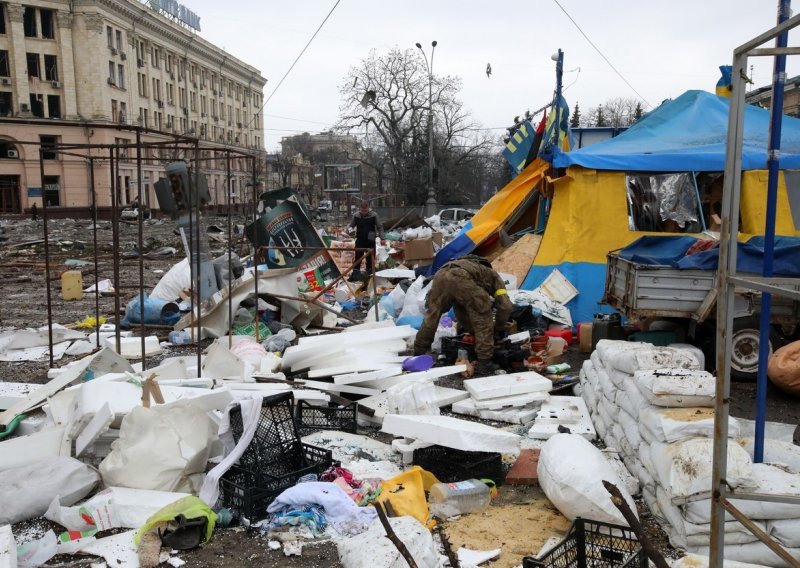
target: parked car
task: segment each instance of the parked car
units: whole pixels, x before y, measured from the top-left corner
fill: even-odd
[[[139,216],[139,210],[137,204],[132,204],[122,209],[120,213],[120,219],[125,220],[129,220],[136,221]],[[143,209],[142,215],[144,220],[149,220],[151,217],[151,211],[149,207],[145,206]]]
[[[471,218],[475,215],[476,211],[471,209],[459,208],[448,208],[440,210],[439,214],[440,222],[445,223],[458,223]]]

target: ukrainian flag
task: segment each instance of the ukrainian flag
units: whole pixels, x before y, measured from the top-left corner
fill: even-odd
[[[729,98],[731,94],[732,86],[732,66],[728,65],[724,65],[719,67],[721,73],[721,77],[716,86],[716,95]]]
[[[522,172],[525,167],[535,136],[535,129],[528,120],[525,120],[511,137],[502,153],[511,166],[515,176]]]

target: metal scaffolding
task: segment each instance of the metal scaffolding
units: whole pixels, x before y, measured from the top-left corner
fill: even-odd
[[[800,25],[800,15],[789,18],[789,0],[780,0],[776,26],[735,49],[733,55],[732,85],[723,190],[719,270],[719,296],[717,314],[717,363],[718,375],[716,388],[711,521],[710,566],[721,568],[725,557],[725,521],[727,513],[740,522],[771,550],[790,566],[800,567],[800,562],[731,503],[731,499],[778,502],[800,505],[800,498],[786,495],[771,495],[735,491],[727,485],[728,425],[730,397],[732,334],[734,315],[734,296],[737,288],[762,292],[754,462],[763,462],[766,409],[767,363],[769,356],[769,328],[772,294],[800,300],[800,278],[773,278],[773,264],[780,155],[780,142],[785,76],[785,60],[787,55],[800,55],[800,47],[787,47],[788,31]],[[745,90],[749,57],[766,56],[774,58],[773,84],[769,144],[767,155],[768,184],[763,269],[761,276],[737,274],[737,253],[744,125]],[[774,39],[775,48],[760,47]]]

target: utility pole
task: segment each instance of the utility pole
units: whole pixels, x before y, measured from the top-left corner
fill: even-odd
[[[431,44],[432,47],[430,60],[427,56],[420,43],[416,43],[416,47],[421,51],[425,60],[428,72],[429,86],[428,129],[428,196],[425,206],[425,215],[430,216],[435,215],[438,209],[436,194],[433,184],[433,171],[434,167],[433,144],[433,122],[432,99],[432,82],[433,60],[435,49],[437,45],[437,41],[433,40]]]

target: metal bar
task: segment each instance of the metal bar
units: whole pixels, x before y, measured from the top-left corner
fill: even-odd
[[[311,301],[316,301],[335,285],[338,282],[343,279],[346,275],[351,273],[354,268],[355,268],[356,264],[355,259],[354,262],[342,273],[335,279],[321,290],[313,297]]]
[[[777,210],[777,198],[780,158],[780,142],[782,125],[786,59],[786,55],[776,55],[774,62],[772,96],[770,108],[770,127],[767,164],[768,174],[764,250],[762,269],[762,274],[765,278],[773,276],[774,260],[775,230]],[[763,462],[766,415],[767,381],[767,364],[770,353],[770,318],[772,302],[772,293],[766,292],[762,294],[761,303],[759,338],[759,353],[757,379],[756,410],[754,445],[754,462],[759,463]],[[789,18],[790,0],[780,0],[778,11],[778,24],[785,22]],[[788,30],[780,34],[776,39],[776,47],[781,48],[786,47],[788,40]]]
[[[117,199],[119,168],[119,150],[113,146],[109,146],[110,162],[109,162],[111,181],[112,228],[113,262],[113,270],[114,288],[117,293],[114,295],[115,329],[115,342],[117,354],[121,352],[121,338],[119,321],[120,317],[120,273],[119,240],[119,229],[117,205]]]
[[[745,493],[740,493],[726,490],[722,492],[721,496],[730,499],[737,499],[751,501],[758,501],[793,504],[800,504],[800,496],[793,495],[775,494]]]
[[[97,215],[96,192],[94,169],[94,158],[89,158],[89,171],[91,198],[91,213],[93,233],[93,251],[95,279],[95,304],[96,330],[96,343],[99,348],[100,345],[100,324],[99,320],[100,316],[99,303],[100,292],[99,289],[99,268],[97,238]]]
[[[790,279],[770,278],[743,276],[734,276],[729,279],[730,282],[741,288],[756,290],[773,294],[779,296],[796,299],[800,300],[800,289],[789,289],[784,286],[796,286],[800,287],[800,279]]]
[[[368,254],[372,255],[371,256],[371,262],[372,270],[371,279],[373,287],[373,303],[375,311],[375,318],[376,322],[379,322],[378,304],[378,300],[376,279],[375,275],[377,271],[377,258],[374,243]]]
[[[254,255],[255,271],[254,288],[256,303],[255,333],[256,341],[260,343],[259,328],[260,319],[258,309],[259,290],[258,289],[258,268],[259,264],[258,251],[254,247]],[[255,161],[254,158],[252,163],[253,169],[252,185],[253,191],[253,200],[252,204],[253,208],[253,222],[257,222],[258,218],[258,189],[256,183]]]
[[[790,55],[800,55],[800,47],[784,47],[782,48],[760,48],[751,50],[748,54],[751,57],[763,56]]]
[[[743,513],[740,511],[724,497],[719,497],[720,504],[735,518],[772,551],[791,566],[795,568],[800,568],[800,563],[780,545]]]
[[[800,24],[800,13],[776,26],[734,49],[734,58],[743,55],[746,57],[750,51],[777,37],[783,33],[792,29]]]
[[[53,346],[53,326],[52,303],[50,277],[50,260],[48,228],[48,209],[44,179],[44,151],[40,142],[39,151],[39,160],[40,178],[42,190],[44,246],[45,252],[45,272],[48,330],[49,356],[49,364],[52,369],[54,363]]]
[[[146,370],[146,333],[144,321],[145,307],[144,278],[143,219],[142,179],[143,177],[141,147],[141,132],[137,130],[136,135],[137,167],[137,207],[138,213],[137,217],[138,223],[138,247],[139,251],[138,260],[139,284],[140,322],[140,334],[141,358],[142,370]]]
[[[194,146],[194,161],[193,176],[190,176],[190,183],[193,187],[192,188],[193,199],[197,202],[195,236],[195,247],[197,262],[195,277],[197,298],[197,333],[195,338],[197,367],[197,378],[201,378],[202,368],[202,348],[200,339],[201,335],[202,319],[201,286],[201,259],[200,255],[201,251],[200,231],[201,205],[198,192],[197,181],[199,174],[199,139],[196,139]],[[190,214],[192,208],[190,203]]]
[[[743,142],[745,82],[747,59],[746,55],[735,55],[733,61],[732,84],[733,88],[729,114],[722,202],[722,223],[720,236],[719,279],[719,293],[717,314],[716,347],[717,378],[715,396],[714,441],[713,452],[711,530],[709,568],[722,568],[724,559],[725,512],[719,500],[727,478],[728,422],[730,395],[730,355],[732,346],[731,335],[733,324],[735,287],[729,280],[729,274],[735,274],[738,227],[738,207],[741,177],[741,151]]]
[[[228,299],[232,298],[232,286],[233,280],[232,265],[233,243],[232,237],[231,186],[230,153],[226,152],[226,204],[228,220]],[[233,319],[232,310],[233,310],[232,303],[229,299],[228,303],[228,349],[232,349],[232,323]]]

